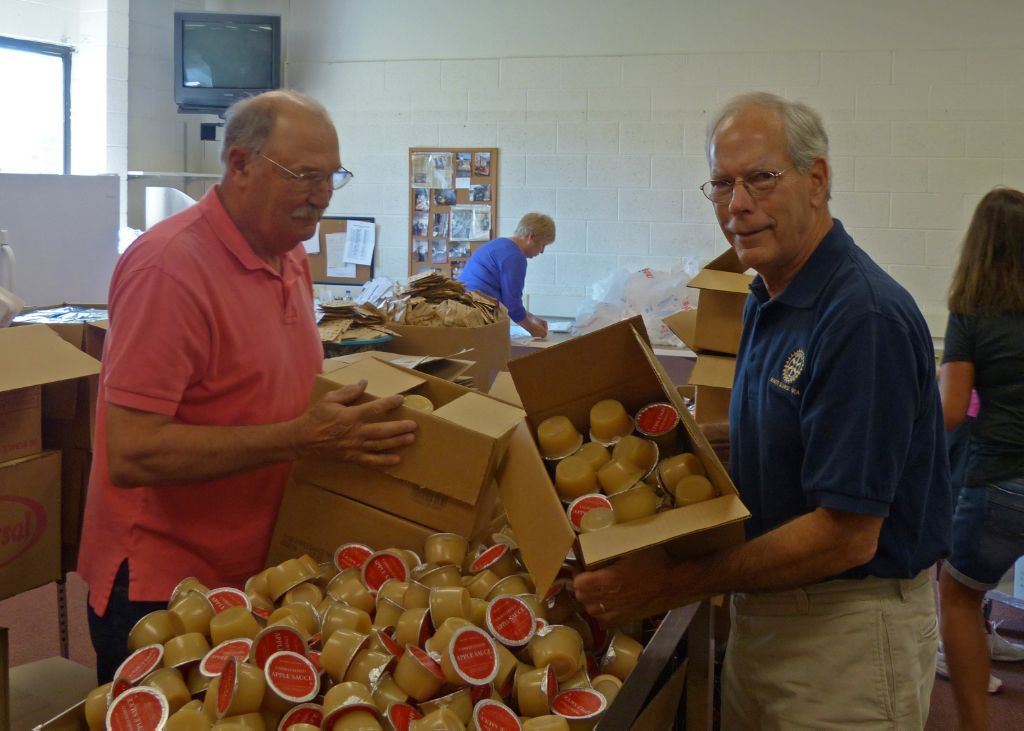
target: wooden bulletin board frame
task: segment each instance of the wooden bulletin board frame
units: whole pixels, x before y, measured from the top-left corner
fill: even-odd
[[[456,276],[474,251],[487,242],[497,237],[499,156],[498,148],[482,147],[409,147],[409,248],[408,272],[410,276],[428,270],[436,270],[449,277]],[[455,206],[490,206],[490,223],[486,237],[475,240],[452,239],[452,207],[450,197],[438,196],[439,188],[416,180],[415,161],[420,154],[451,154],[451,179],[455,196]],[[459,159],[467,155],[469,160],[469,170],[468,187],[458,187],[457,182],[460,176]],[[440,215],[447,216],[443,236],[435,236],[435,225]],[[443,259],[437,256],[443,241]],[[477,186],[489,186],[485,191]],[[486,199],[479,198],[486,192]],[[425,229],[419,226],[425,221]]]
[[[372,262],[369,266],[357,265],[355,278],[332,277],[327,275],[326,234],[347,231],[347,222],[353,220],[375,223],[375,219],[371,217],[333,216],[326,215],[321,218],[319,228],[319,236],[320,252],[316,254],[308,254],[311,276],[314,283],[319,284],[338,284],[361,285],[374,278],[374,266]]]

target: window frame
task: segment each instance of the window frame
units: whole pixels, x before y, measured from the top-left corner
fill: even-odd
[[[63,174],[70,175],[71,159],[71,102],[70,98],[71,84],[71,67],[73,48],[62,45],[16,38],[0,35],[0,48],[4,48],[62,58],[63,79],[62,84],[63,106]]]

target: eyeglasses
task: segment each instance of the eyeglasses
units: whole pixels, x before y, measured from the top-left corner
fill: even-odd
[[[337,190],[343,187],[354,177],[353,173],[342,167],[337,170],[330,172],[313,171],[301,173],[297,173],[284,166],[262,153],[256,153],[261,157],[270,162],[278,168],[288,174],[296,185],[302,189],[306,190],[317,187],[326,182],[332,190]]]
[[[747,193],[754,199],[766,196],[774,190],[780,177],[785,173],[794,168],[792,166],[779,172],[765,171],[752,171],[744,177],[735,179],[742,182]],[[728,203],[732,198],[736,181],[722,180],[710,180],[699,187],[703,194],[711,201],[716,204]]]

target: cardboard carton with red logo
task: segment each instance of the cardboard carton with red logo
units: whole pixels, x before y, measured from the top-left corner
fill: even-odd
[[[61,453],[51,451],[0,463],[0,600],[59,579],[61,564]]]

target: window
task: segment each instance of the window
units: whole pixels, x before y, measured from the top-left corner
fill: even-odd
[[[0,116],[0,171],[8,173],[70,173],[70,107],[71,47],[0,36],[0,99],[5,100]]]

